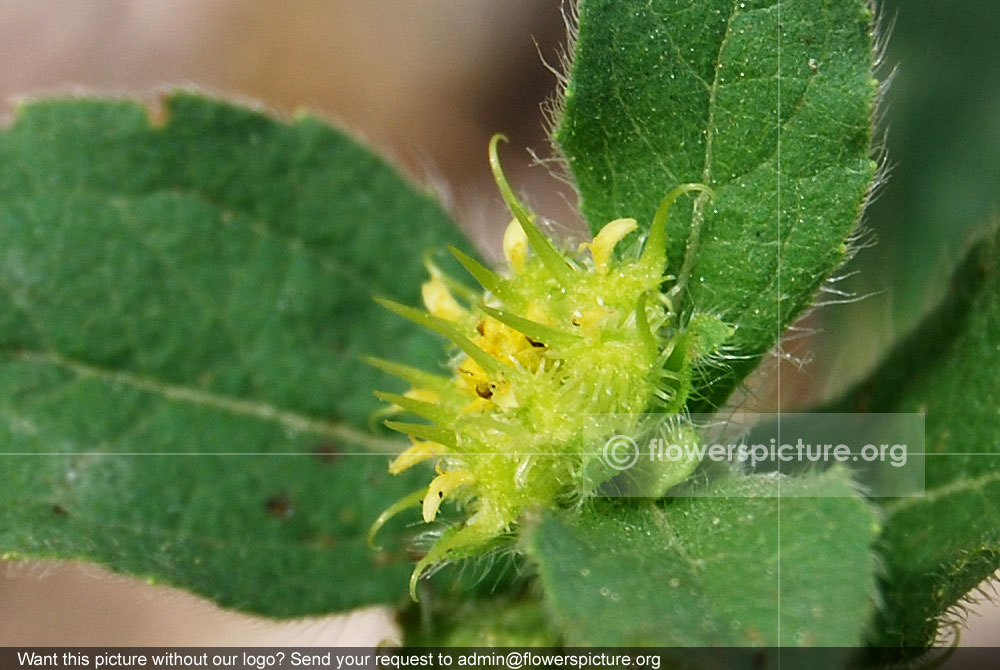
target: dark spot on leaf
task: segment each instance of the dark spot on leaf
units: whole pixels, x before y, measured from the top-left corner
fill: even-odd
[[[531,345],[533,347],[537,347],[541,348],[546,346],[544,343],[534,340],[531,338],[526,336],[526,338]]]
[[[294,505],[290,495],[283,493],[271,497],[266,501],[265,506],[268,515],[274,518],[281,519],[289,519],[294,513]]]
[[[476,328],[476,331],[481,335],[485,335],[485,321],[481,321],[477,324]]]
[[[752,627],[748,627],[744,632],[745,637],[750,640],[754,644],[763,644],[763,639],[760,633],[756,628]]]
[[[337,545],[337,538],[332,535],[324,533],[314,538],[311,544],[314,548],[321,549],[328,549]]]
[[[493,395],[492,385],[485,382],[481,382],[476,385],[475,390],[477,395],[482,398],[486,399],[490,399]]]
[[[856,395],[853,403],[855,412],[860,413],[865,413],[869,411],[872,403],[872,391],[870,387],[863,387]]]
[[[54,515],[61,517],[68,517],[68,512],[62,505],[54,504],[51,510]]]
[[[358,518],[358,511],[356,507],[352,506],[342,505],[337,516],[340,521],[345,525],[355,523]]]
[[[337,444],[329,441],[318,444],[313,448],[313,452],[319,461],[325,464],[330,464],[335,462],[341,458],[342,454]]]
[[[438,495],[439,499],[443,499],[443,493],[442,491],[438,491]]]
[[[169,120],[169,102],[166,96],[162,95],[158,100],[148,103],[145,109],[147,116],[147,122],[150,128],[155,129],[163,128]]]
[[[373,559],[373,563],[376,567],[380,567],[388,565],[396,561],[396,556],[390,552],[384,551],[375,552]]]

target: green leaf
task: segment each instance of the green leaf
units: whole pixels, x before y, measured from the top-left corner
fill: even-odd
[[[711,497],[678,498],[637,508],[619,504],[603,504],[579,517],[544,516],[530,536],[526,547],[539,566],[540,579],[551,608],[571,644],[688,646],[759,645],[849,646],[859,644],[874,589],[875,560],[869,546],[878,529],[872,510],[854,492],[844,472],[832,469],[824,474],[792,479],[766,476],[730,477],[712,485]],[[775,497],[780,491],[785,495],[809,495],[817,497]]]
[[[384,470],[396,443],[369,431],[373,387],[386,378],[357,359],[360,353],[413,362],[432,360],[441,344],[373,304],[374,293],[412,304],[419,299],[423,251],[460,241],[448,217],[430,196],[405,183],[389,166],[347,137],[310,117],[282,124],[259,113],[181,93],[168,98],[162,124],[135,103],[86,100],[38,102],[19,109],[14,124],[0,135],[0,485],[0,550],[8,557],[78,558],[194,590],[226,605],[275,616],[297,616],[404,598],[409,564],[400,547],[400,525],[384,530],[386,551],[375,553],[365,545],[366,531],[383,507],[417,487],[415,478],[390,478]]]
[[[538,597],[530,594],[511,595],[494,593],[492,598],[471,598],[466,595],[458,598],[433,598],[431,607],[413,607],[401,617],[406,633],[405,646],[465,647],[521,647],[530,646],[559,647],[562,639],[553,628],[547,612]]]
[[[1000,59],[994,58],[998,34],[996,23],[980,21],[982,7],[992,7],[988,0],[957,0],[946,4],[883,0],[878,5],[880,14],[892,18],[891,39],[886,43],[880,66],[887,72],[898,68],[886,93],[885,108],[890,116],[884,145],[892,164],[891,175],[866,213],[866,223],[877,234],[879,245],[865,253],[865,267],[879,268],[874,273],[863,273],[851,288],[862,294],[891,287],[892,295],[882,309],[891,309],[891,333],[905,333],[915,326],[928,307],[943,296],[954,261],[961,258],[969,241],[1000,208],[1000,160],[996,159],[1000,138],[1000,126],[991,110],[1000,109]],[[959,71],[972,76],[954,76]],[[859,311],[846,318],[861,316]]]
[[[885,603],[873,628],[873,644],[890,647],[931,645],[950,606],[1000,567],[1000,398],[996,377],[1000,361],[1000,234],[996,231],[973,248],[957,271],[950,292],[940,306],[896,348],[872,376],[838,403],[841,408],[876,412],[925,412],[927,456],[925,464],[926,496],[889,500],[884,502],[885,528],[878,547],[886,562],[883,583]]]
[[[660,199],[677,184],[700,181],[715,190],[714,201],[701,194],[690,206],[675,205],[669,222],[668,269],[677,276],[684,307],[716,314],[739,329],[728,348],[735,362],[723,379],[700,379],[706,407],[718,406],[810,301],[819,284],[840,264],[876,167],[869,158],[870,122],[877,83],[872,78],[871,11],[863,0],[799,0],[788,2],[657,0],[649,1],[581,0],[579,29],[564,107],[555,135],[580,189],[582,209],[593,231],[612,219],[632,216],[648,226]]]

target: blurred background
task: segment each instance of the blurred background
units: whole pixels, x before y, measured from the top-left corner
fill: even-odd
[[[526,148],[550,156],[542,103],[554,95],[556,79],[542,61],[557,66],[565,29],[559,0],[409,0],[211,0],[5,0],[0,5],[0,99],[6,120],[20,99],[78,92],[135,96],[155,106],[161,92],[181,86],[260,105],[286,118],[302,108],[350,129],[419,181],[442,191],[457,220],[488,257],[495,257],[508,216],[496,192],[485,159],[489,135],[502,130],[511,138],[503,159],[514,187],[569,236],[584,229],[573,213],[574,193],[533,162]],[[865,219],[867,243],[842,274],[853,274],[838,286],[865,299],[817,310],[803,323],[814,333],[787,345],[791,358],[780,363],[783,408],[803,407],[836,394],[871,367],[890,344],[942,295],[950,269],[970,239],[1000,212],[1000,11],[995,0],[885,0],[879,9],[889,34],[880,77],[897,72],[881,109],[887,177]],[[341,617],[278,625],[222,611],[188,594],[139,583],[89,566],[0,563],[0,645],[149,644],[373,644],[392,632],[391,616],[377,608]],[[962,638],[965,644],[1000,644],[1000,614],[978,605]],[[761,410],[773,405],[779,362],[775,356],[748,385],[748,394]]]

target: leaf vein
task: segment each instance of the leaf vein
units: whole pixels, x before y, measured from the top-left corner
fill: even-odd
[[[14,353],[14,359],[54,366],[84,377],[94,378],[123,385],[153,394],[168,400],[216,409],[236,415],[252,417],[279,424],[288,429],[298,432],[312,433],[343,440],[370,448],[382,450],[398,450],[399,442],[370,435],[348,426],[312,417],[259,401],[233,397],[184,386],[170,384],[154,378],[144,377],[130,372],[105,368],[77,361],[52,352],[22,350]]]

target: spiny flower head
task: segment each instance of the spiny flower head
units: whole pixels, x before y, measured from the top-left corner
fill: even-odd
[[[454,349],[448,377],[386,361],[370,359],[371,364],[408,382],[411,388],[404,394],[376,393],[396,410],[422,418],[422,422],[387,421],[386,426],[409,436],[413,444],[389,465],[394,475],[427,460],[435,463],[436,475],[429,484],[387,509],[372,528],[372,534],[400,510],[419,504],[425,523],[433,522],[444,499],[452,500],[469,514],[464,523],[448,528],[418,563],[410,580],[411,596],[421,575],[431,567],[489,550],[513,531],[522,512],[533,505],[554,506],[574,502],[586,494],[595,455],[583,449],[584,416],[608,413],[627,418],[650,412],[672,415],[682,411],[690,391],[692,364],[732,332],[713,317],[693,315],[683,327],[663,289],[673,278],[665,271],[666,219],[672,202],[692,190],[711,192],[700,184],[679,185],[662,200],[644,244],[620,253],[618,244],[638,228],[635,219],[613,220],[572,254],[557,247],[539,230],[531,213],[516,199],[501,170],[497,153],[498,134],[490,141],[490,161],[496,182],[514,217],[504,234],[503,249],[509,266],[498,274],[453,247],[451,252],[484,290],[473,293],[429,263],[430,278],[421,289],[426,311],[380,299],[381,305],[445,337]],[[614,432],[630,429],[618,423]]]

